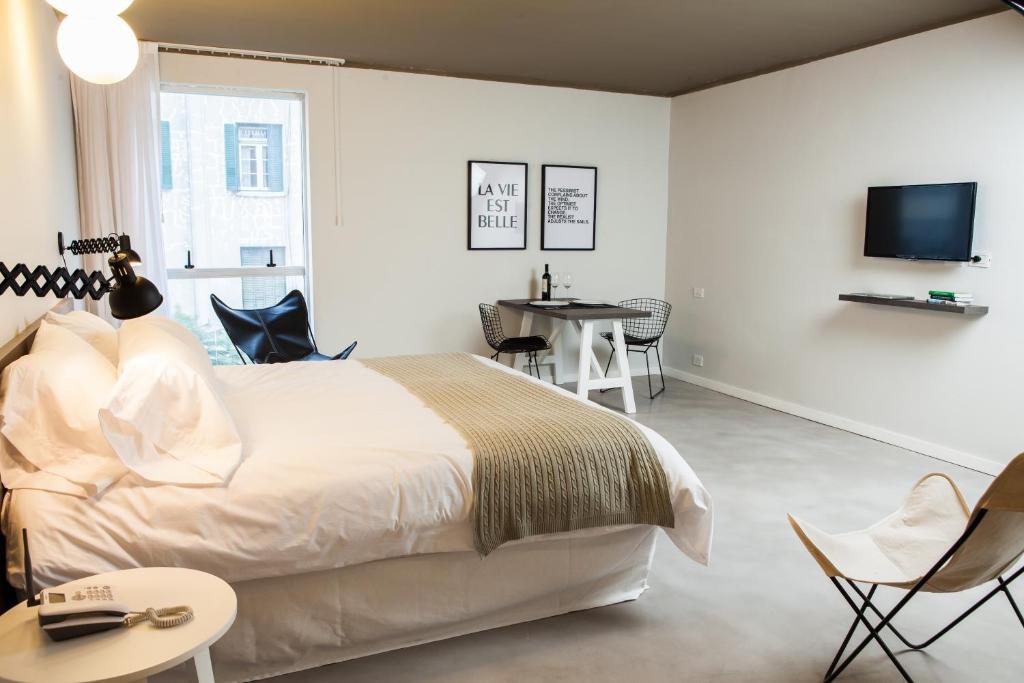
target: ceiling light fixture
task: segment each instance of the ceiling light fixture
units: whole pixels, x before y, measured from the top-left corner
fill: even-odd
[[[66,15],[59,27],[57,37],[58,52],[68,68],[79,77],[92,83],[103,85],[115,83],[127,78],[135,69],[139,58],[139,47],[137,39],[131,27],[118,15],[131,5],[133,0],[46,0],[50,5]]]
[[[118,15],[123,12],[132,4],[133,0],[46,0],[48,4],[65,15],[73,15],[77,14],[86,15]]]
[[[65,18],[59,26],[57,38],[58,50],[62,59],[69,69],[84,80],[103,85],[115,83],[129,76],[134,70],[139,58],[139,47],[135,34],[127,23],[116,15],[102,16],[72,15]]]

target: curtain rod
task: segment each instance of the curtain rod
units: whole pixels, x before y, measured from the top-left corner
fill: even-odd
[[[160,52],[236,58],[288,63],[306,64],[332,66],[340,66],[345,65],[346,59],[293,54],[267,52],[181,44],[165,43],[158,43],[158,48]]]

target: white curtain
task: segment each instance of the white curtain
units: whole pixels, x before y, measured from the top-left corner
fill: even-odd
[[[139,64],[127,79],[112,85],[96,85],[71,75],[71,85],[75,122],[82,237],[101,237],[113,233],[129,234],[133,248],[144,259],[136,273],[150,279],[166,297],[167,283],[161,226],[160,185],[160,124],[159,113],[160,83],[157,44],[141,42]],[[86,269],[109,271],[106,262],[109,255],[84,256]],[[87,299],[88,309],[110,320],[109,309],[105,298],[97,302]]]

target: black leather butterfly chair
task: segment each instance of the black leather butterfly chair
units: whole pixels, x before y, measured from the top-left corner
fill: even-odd
[[[211,294],[211,305],[243,362],[249,361],[256,364],[298,361],[320,361],[346,359],[356,347],[356,341],[335,356],[327,356],[318,351],[309,323],[309,315],[306,302],[301,292],[293,290],[274,306],[260,309],[235,309],[228,306],[215,295]]]

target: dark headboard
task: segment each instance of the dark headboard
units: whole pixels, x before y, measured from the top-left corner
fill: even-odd
[[[33,322],[7,342],[0,346],[0,372],[16,360],[29,352],[36,332],[39,327],[42,317]],[[15,593],[12,587],[8,584],[6,574],[6,541],[0,528],[0,611],[4,611],[15,604]],[[72,299],[64,299],[59,301],[50,310],[57,313],[66,313],[72,309]],[[0,483],[0,503],[4,499],[5,491]]]

